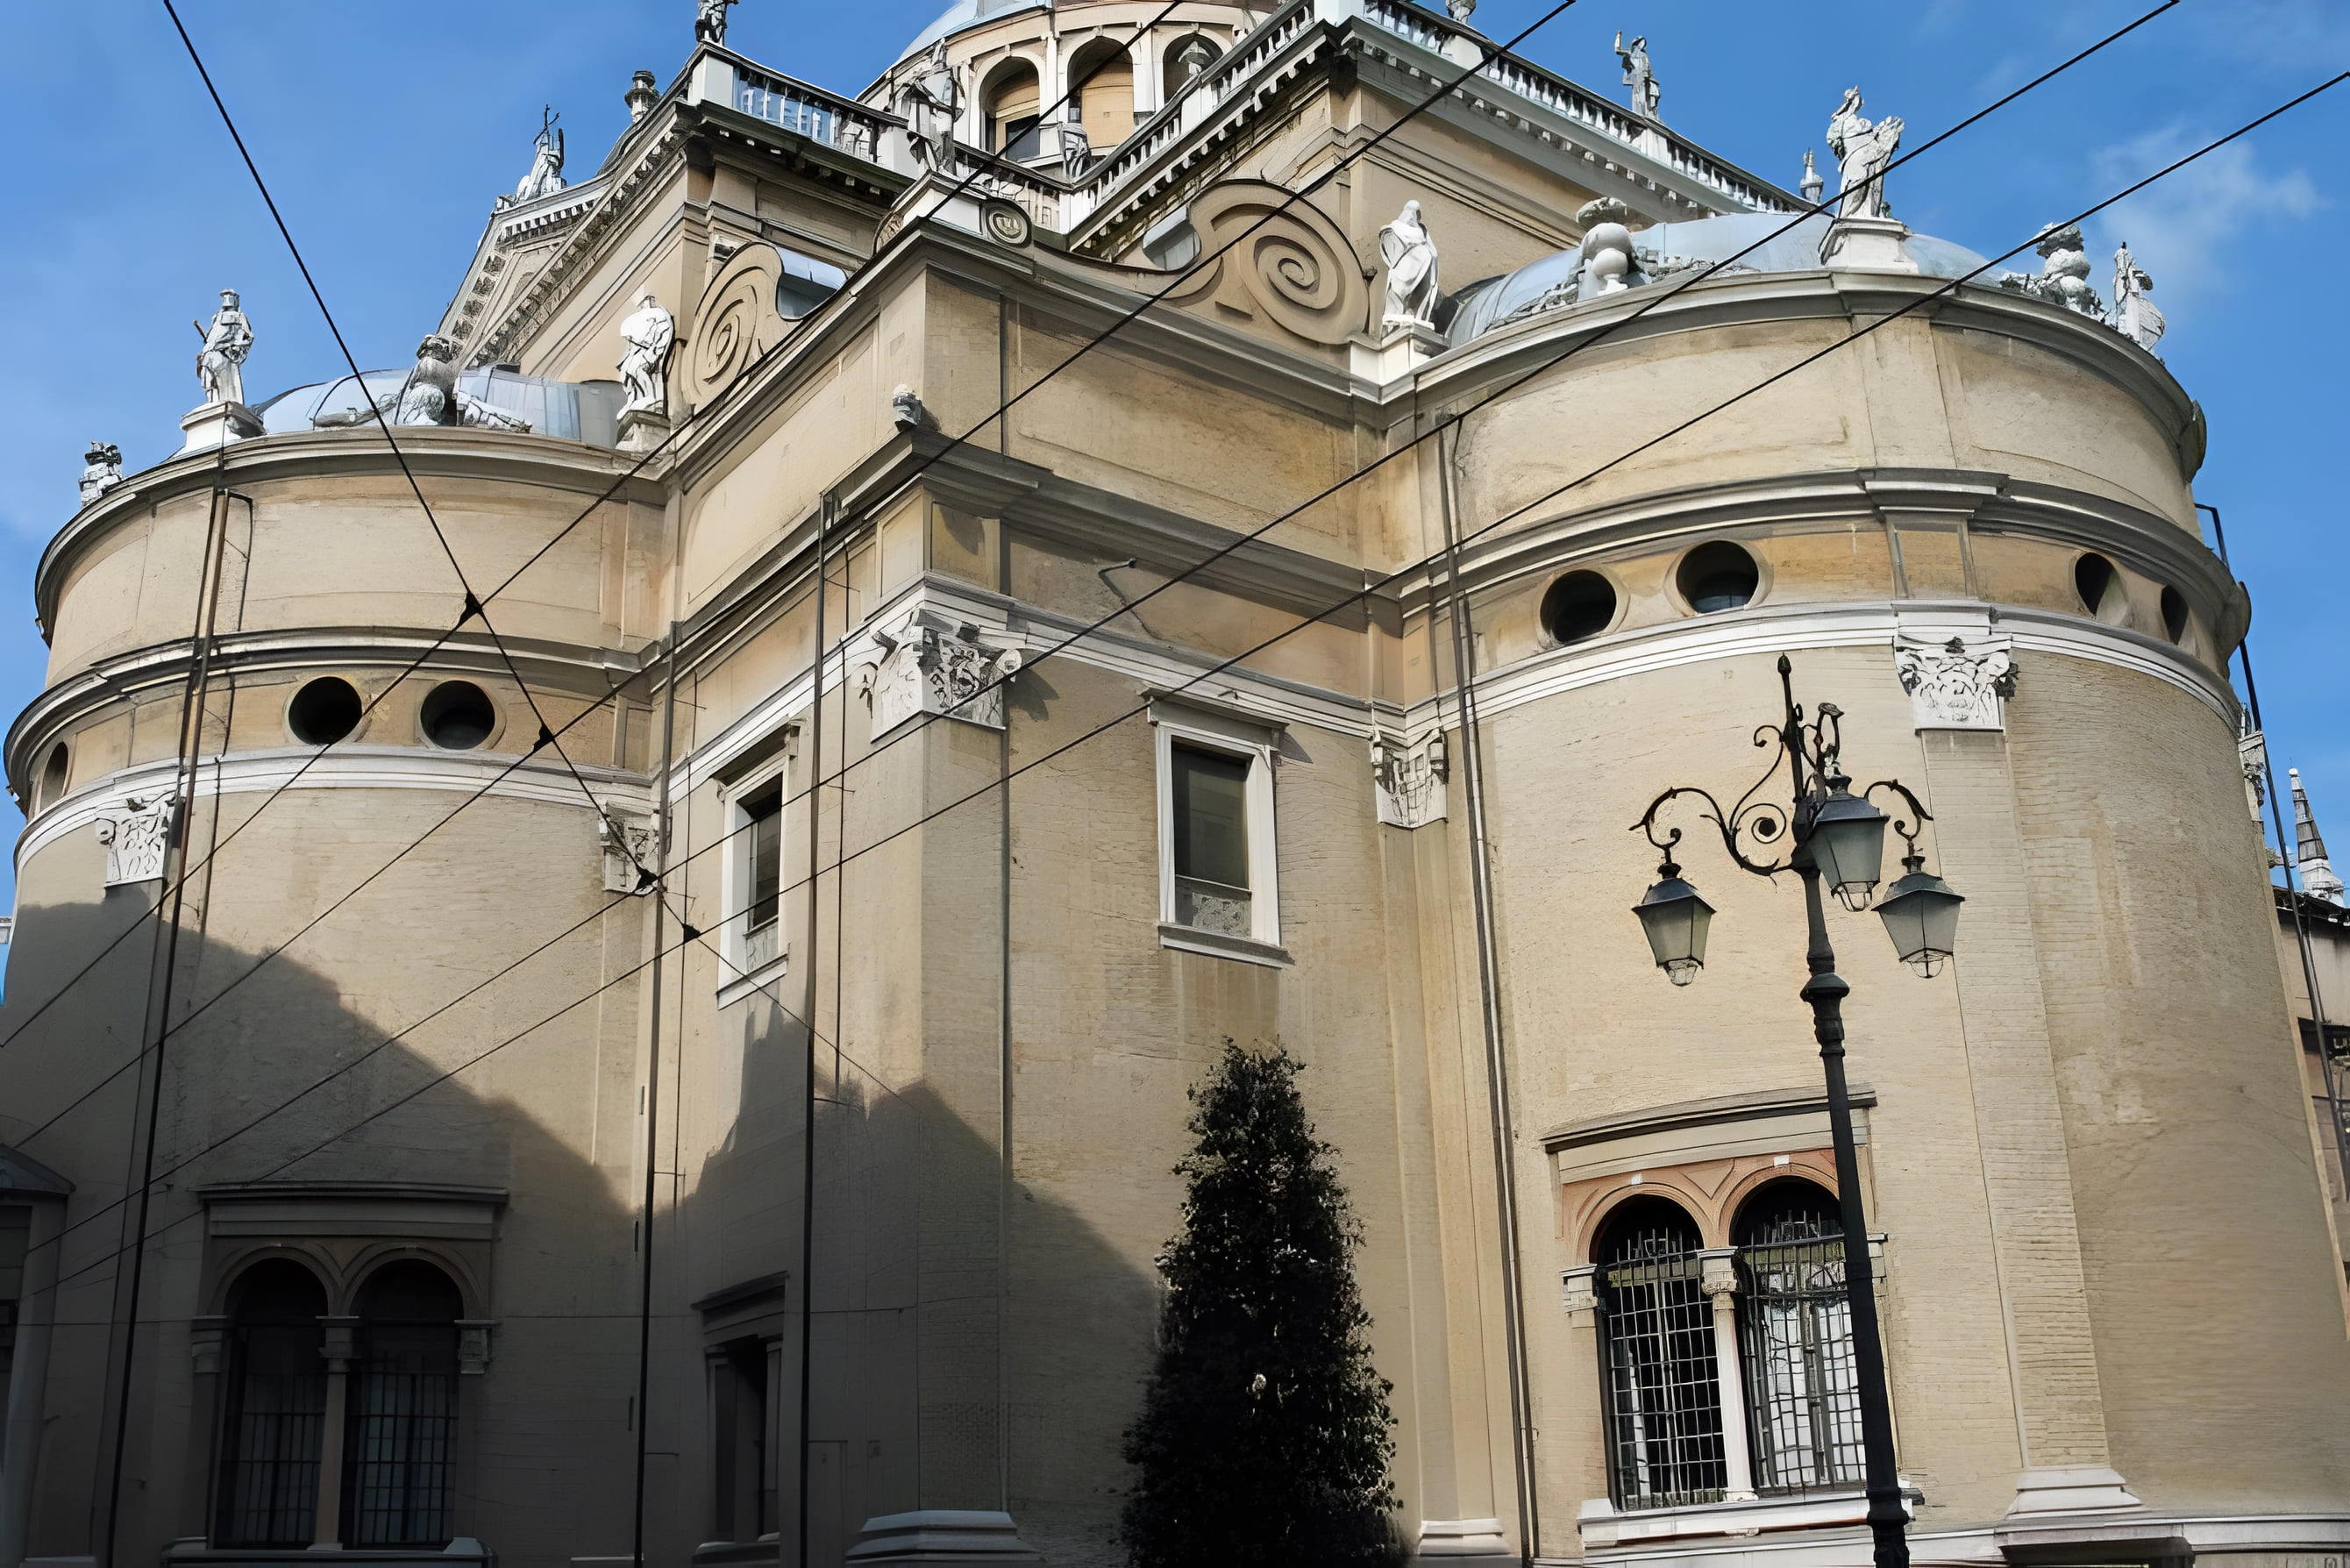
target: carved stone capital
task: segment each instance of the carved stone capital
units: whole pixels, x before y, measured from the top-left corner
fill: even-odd
[[[357,1331],[364,1320],[356,1316],[323,1316],[317,1320],[324,1330],[320,1355],[331,1368],[339,1369],[357,1355]]]
[[[160,879],[164,876],[167,854],[172,840],[176,802],[166,797],[132,798],[126,799],[123,811],[99,816],[96,824],[97,839],[108,847],[108,864],[105,885],[110,888]]]
[[[497,1325],[494,1320],[461,1320],[455,1325],[459,1331],[458,1368],[461,1376],[481,1376],[485,1373],[491,1358],[493,1334]]]
[[[858,685],[871,707],[871,738],[877,740],[918,714],[933,714],[999,731],[1004,726],[1003,684],[1023,666],[1018,649],[992,647],[981,641],[979,628],[921,609],[896,629],[875,634],[882,653],[861,668]]]
[[[599,839],[602,848],[604,889],[610,893],[639,894],[650,891],[650,886],[639,871],[651,872],[655,866],[657,844],[653,822],[607,807],[599,824]]]
[[[216,1376],[222,1370],[223,1357],[230,1318],[218,1315],[204,1315],[192,1319],[189,1345],[192,1371],[197,1376]]]
[[[1939,641],[1902,634],[1896,638],[1895,660],[1898,678],[1912,700],[1914,726],[1919,730],[2003,730],[2002,702],[2014,694],[2017,679],[2011,637],[1997,635],[1969,639],[1956,636]]]
[[[1571,1325],[1588,1325],[1593,1322],[1596,1308],[1596,1280],[1597,1270],[1596,1265],[1585,1265],[1561,1271],[1561,1281],[1563,1304]]]
[[[1406,828],[1417,828],[1447,816],[1448,809],[1449,747],[1441,729],[1430,729],[1409,740],[1384,731],[1374,732],[1370,744],[1379,822]]]
[[[1735,1262],[1735,1249],[1706,1249],[1698,1254],[1700,1265],[1700,1290],[1711,1299],[1717,1313],[1734,1310],[1735,1297],[1740,1286]]]

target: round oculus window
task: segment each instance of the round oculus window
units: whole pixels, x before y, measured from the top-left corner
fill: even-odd
[[[438,685],[423,701],[419,718],[425,737],[433,746],[454,751],[479,749],[497,729],[497,711],[483,689],[469,681],[454,680]]]
[[[1607,577],[1595,571],[1578,570],[1568,572],[1553,583],[1544,597],[1541,613],[1544,628],[1555,641],[1563,645],[1582,641],[1605,632],[1615,619],[1618,603],[1617,592]]]
[[[296,740],[307,745],[327,746],[346,739],[357,729],[364,708],[357,690],[348,681],[336,677],[323,677],[306,683],[296,693],[287,708],[287,725]]]
[[[1683,557],[1674,579],[1683,599],[1698,613],[1708,614],[1740,608],[1752,601],[1760,587],[1760,567],[1753,556],[1741,545],[1721,539],[1699,545]]]

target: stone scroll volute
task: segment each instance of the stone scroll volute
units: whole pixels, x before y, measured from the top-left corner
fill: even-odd
[[[764,352],[781,339],[786,325],[776,306],[777,287],[783,275],[783,259],[774,246],[752,242],[735,250],[706,286],[695,308],[686,351],[686,379],[689,393],[697,406],[714,399]]]
[[[1231,179],[1210,189],[1191,202],[1188,215],[1199,236],[1201,259],[1192,276],[1165,296],[1172,304],[1199,307],[1213,304],[1264,322],[1295,337],[1326,348],[1346,344],[1367,327],[1371,301],[1371,275],[1340,227],[1309,201],[1296,201],[1293,192],[1267,182]]]

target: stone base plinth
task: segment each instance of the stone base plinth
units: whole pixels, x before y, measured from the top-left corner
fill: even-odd
[[[209,403],[192,411],[181,420],[181,427],[187,436],[180,453],[184,454],[216,449],[234,441],[262,436],[265,426],[255,411],[242,403]]]
[[[665,410],[638,408],[622,410],[618,422],[619,450],[624,452],[643,453],[656,450],[671,434],[673,427]]]
[[[1452,1521],[1426,1521],[1421,1523],[1417,1553],[1418,1560],[1462,1564],[1480,1561],[1495,1563],[1521,1561],[1508,1546],[1498,1518]]]
[[[1844,217],[1833,221],[1820,250],[1823,265],[1835,269],[1898,273],[1917,275],[1921,268],[1904,253],[1903,243],[1910,234],[1906,225],[1891,219]]]
[[[1010,1514],[998,1511],[922,1511],[869,1519],[863,1527],[858,1542],[846,1552],[846,1562],[854,1568],[894,1568],[898,1565],[1004,1565],[1042,1563],[1041,1556],[1019,1539]]]
[[[2018,1480],[2016,1499],[2006,1513],[2009,1519],[2033,1515],[2141,1509],[2145,1505],[2128,1491],[2123,1477],[2111,1469],[2096,1467],[2026,1469]]]

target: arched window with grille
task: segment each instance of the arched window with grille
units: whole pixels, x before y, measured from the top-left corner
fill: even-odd
[[[369,1280],[359,1298],[358,1358],[352,1366],[347,1459],[345,1544],[363,1547],[442,1548],[451,1538],[449,1510],[457,1409],[461,1297],[444,1272],[421,1262],[400,1262],[387,1266]]]
[[[227,1405],[224,1425],[214,1543],[228,1548],[307,1548],[313,1544],[327,1397],[323,1318],[328,1309],[323,1287],[314,1275],[291,1261],[272,1260],[252,1268],[237,1281],[231,1293]]]
[[[1700,1238],[1690,1216],[1669,1200],[1640,1197],[1617,1209],[1597,1240],[1595,1282],[1608,1410],[1612,1493],[1616,1507],[1627,1510],[1671,1507],[1721,1501],[1728,1486],[1711,1306],[1701,1286]]]
[[[1859,1484],[1864,1477],[1864,1453],[1840,1217],[1835,1198],[1809,1182],[1783,1180],[1757,1191],[1741,1212],[1735,1232],[1741,1284],[1741,1334],[1756,1486],[1765,1495]]]

